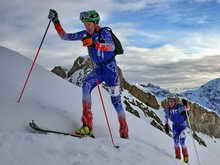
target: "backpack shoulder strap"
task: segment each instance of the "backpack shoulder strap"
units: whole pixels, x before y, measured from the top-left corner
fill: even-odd
[[[102,27],[99,31],[99,39],[101,35],[100,36],[100,32],[104,29],[107,29],[110,33],[112,37],[112,39],[115,45],[115,52],[116,56],[118,54],[123,54],[124,52],[123,48],[122,47],[121,42],[119,40],[112,31],[113,30],[109,27]]]
[[[101,35],[101,31],[105,29],[108,30],[111,34],[112,36],[112,31],[110,27],[101,27],[98,32],[99,40],[100,41],[102,41]]]

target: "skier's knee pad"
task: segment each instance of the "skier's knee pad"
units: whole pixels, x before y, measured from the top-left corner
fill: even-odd
[[[118,113],[123,112],[123,109],[121,101],[121,96],[119,95],[117,96],[112,96],[111,99],[113,105]]]
[[[185,146],[186,135],[185,130],[183,130],[180,135],[180,143],[182,147],[186,147]]]

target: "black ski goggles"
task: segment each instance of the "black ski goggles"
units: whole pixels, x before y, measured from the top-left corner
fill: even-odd
[[[86,20],[91,20],[92,22],[92,19],[98,17],[98,14],[94,13],[85,12],[81,12],[80,15],[80,19],[81,21]]]

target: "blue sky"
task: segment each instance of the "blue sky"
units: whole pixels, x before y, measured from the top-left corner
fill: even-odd
[[[220,0],[101,0],[83,0],[79,1],[67,0],[57,1],[49,0],[45,1],[41,0],[37,1],[33,0],[18,0],[10,1],[4,0],[0,2],[0,22],[1,26],[0,31],[0,45],[13,49],[32,59],[40,42],[48,22],[47,16],[50,8],[55,8],[58,12],[60,20],[64,28],[68,32],[77,32],[84,28],[79,19],[79,13],[84,10],[95,9],[100,13],[101,17],[100,26],[110,26],[121,40],[125,50],[125,55],[117,58],[119,66],[123,69],[123,73],[128,81],[134,83],[138,82],[145,83],[151,82],[166,88],[183,87],[197,87],[210,80],[219,77],[220,49],[220,36],[219,31],[220,19]],[[80,41],[70,42],[61,40],[51,25],[37,62],[41,65],[49,69],[57,65],[71,65],[76,57],[87,55],[87,50],[82,45]]]

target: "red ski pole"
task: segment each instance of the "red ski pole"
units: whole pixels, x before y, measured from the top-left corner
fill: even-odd
[[[99,94],[103,109],[106,121],[107,122],[108,128],[112,142],[112,143],[115,148],[119,148],[119,146],[115,145],[112,134],[109,122],[106,110],[103,99],[100,88],[98,84],[98,80],[97,82],[98,90]]]
[[[18,100],[17,102],[20,103],[22,97],[26,86],[30,77],[32,71],[35,64],[40,51],[42,45],[48,31],[49,27],[51,23],[51,20],[50,20],[47,26],[46,30],[42,39],[39,47],[35,56],[32,64],[27,76],[23,87]]]

